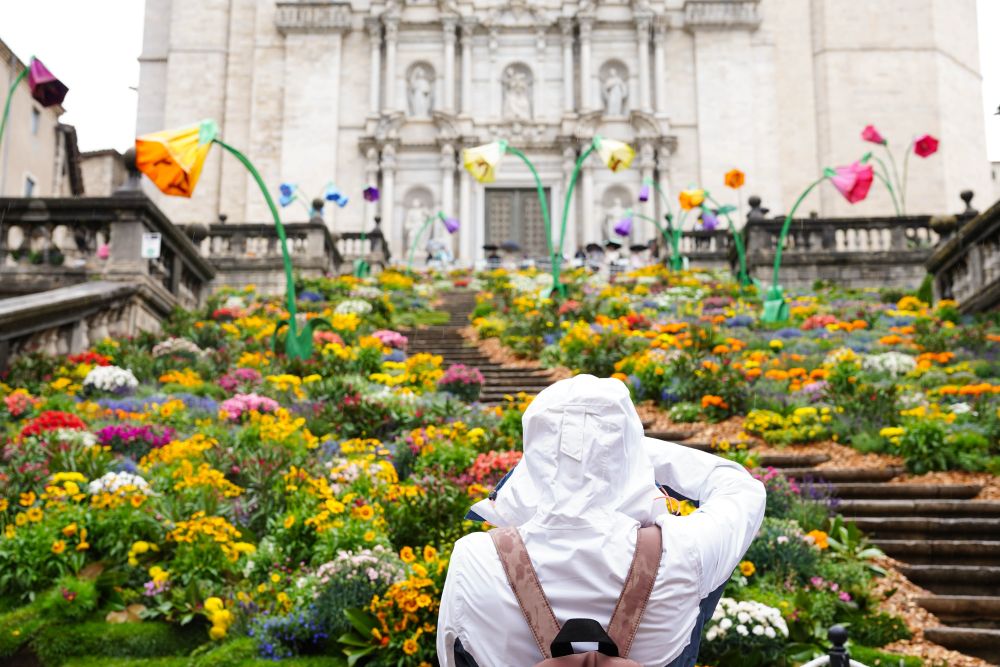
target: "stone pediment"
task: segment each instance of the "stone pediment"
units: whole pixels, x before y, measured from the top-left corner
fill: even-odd
[[[329,32],[346,31],[351,27],[351,2],[331,0],[280,0],[276,3],[275,26],[280,34],[311,32]]]
[[[555,24],[556,18],[539,9],[527,0],[510,0],[507,4],[493,9],[482,22],[489,29],[502,28],[532,28],[547,27]]]
[[[762,21],[759,9],[760,0],[686,0],[684,7],[684,27],[688,29],[757,29]]]

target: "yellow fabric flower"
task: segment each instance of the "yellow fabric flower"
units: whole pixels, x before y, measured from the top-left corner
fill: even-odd
[[[499,141],[463,150],[463,161],[465,169],[480,183],[491,183],[495,181],[496,175],[495,171],[496,167],[506,152],[506,142]]]
[[[595,139],[598,153],[601,159],[608,168],[613,172],[623,171],[629,167],[634,159],[635,155],[634,149],[629,145],[623,142],[615,140],[602,138]]]

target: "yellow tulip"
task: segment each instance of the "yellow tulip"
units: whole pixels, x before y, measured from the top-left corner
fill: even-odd
[[[165,130],[136,138],[136,167],[149,177],[164,194],[191,197],[193,193],[209,151],[218,131],[214,121],[207,120],[197,124],[174,130]]]
[[[463,160],[464,166],[479,183],[489,183],[494,182],[496,177],[495,168],[506,152],[506,142],[498,141],[463,150]]]
[[[680,205],[683,210],[690,210],[701,205],[705,199],[705,194],[703,190],[699,189],[693,190],[684,190],[679,195],[679,201]]]
[[[633,148],[624,142],[609,139],[599,138],[596,140],[598,153],[601,159],[612,172],[616,172],[624,170],[628,168],[632,162],[635,156],[635,152]]]

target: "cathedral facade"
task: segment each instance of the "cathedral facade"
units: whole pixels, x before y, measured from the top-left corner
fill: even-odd
[[[612,174],[594,157],[585,163],[569,202],[566,252],[607,239],[615,222],[630,208],[655,217],[665,212],[662,200],[637,201],[642,181],[654,180],[673,197],[685,187],[705,187],[723,204],[744,204],[750,194],[760,195],[772,212],[786,211],[800,191],[828,167],[853,161],[875,146],[860,141],[861,128],[874,123],[900,154],[914,135],[929,133],[941,139],[941,152],[929,159],[911,158],[908,207],[914,213],[945,213],[959,208],[958,190],[991,191],[981,102],[974,0],[620,0],[147,0],[137,125],[139,134],[215,118],[226,141],[244,149],[276,191],[279,183],[296,183],[309,200],[331,183],[351,199],[343,208],[327,204],[326,218],[333,231],[369,229],[377,215],[395,257],[407,253],[422,222],[439,211],[461,220],[461,230],[446,241],[464,263],[483,257],[483,244],[513,241],[531,255],[544,255],[545,236],[532,174],[512,155],[499,165],[496,182],[481,186],[462,167],[462,149],[502,138],[523,151],[537,167],[557,227],[576,159],[596,135],[627,141],[637,150],[631,170]],[[213,150],[192,201],[157,200],[176,222],[215,222],[222,213],[232,222],[268,220],[266,205],[240,164]],[[893,211],[890,196],[874,187],[869,200],[852,208],[827,187],[802,208],[826,215],[882,215]],[[723,174],[735,167],[747,173],[747,186],[739,192],[723,187]],[[296,204],[282,210],[286,222],[306,221],[308,209]],[[380,188],[380,202],[364,202],[360,193],[368,184]],[[637,238],[652,238],[654,229],[636,227]],[[443,226],[431,233],[445,239]]]

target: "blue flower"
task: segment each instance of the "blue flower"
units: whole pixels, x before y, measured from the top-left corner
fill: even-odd
[[[323,296],[315,291],[306,290],[299,293],[298,298],[303,301],[314,302],[318,302],[323,300]]]

